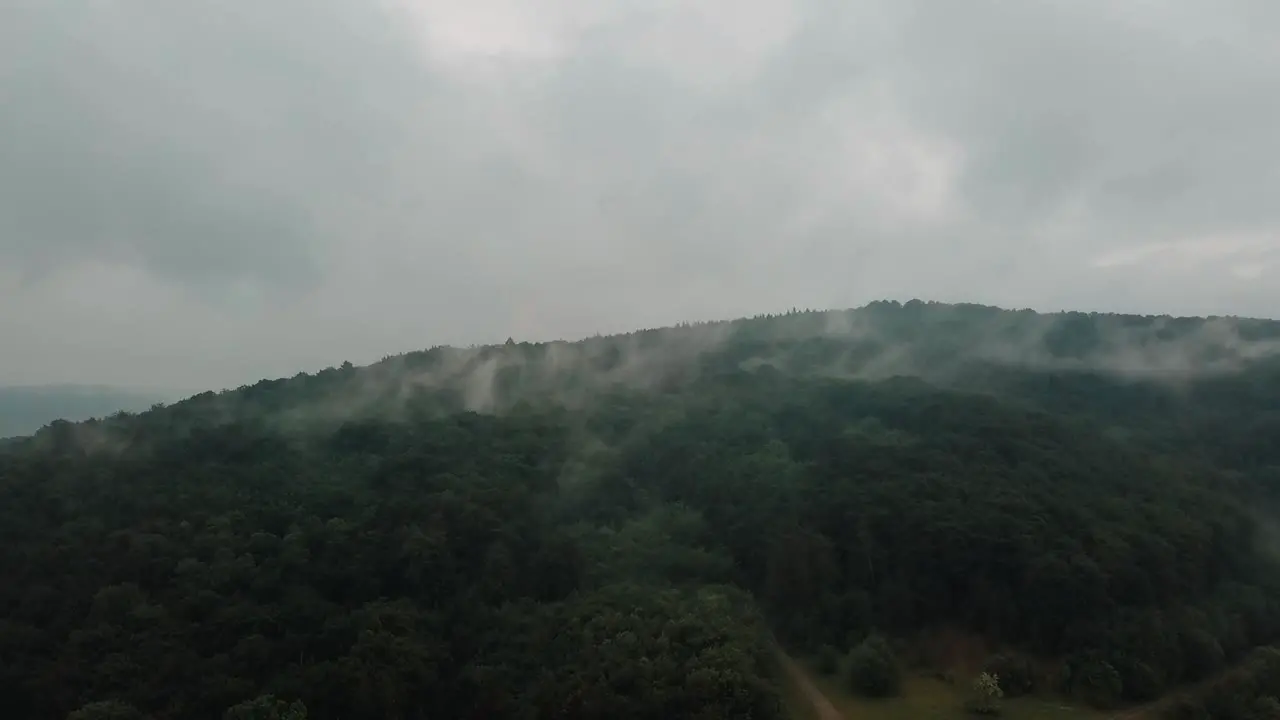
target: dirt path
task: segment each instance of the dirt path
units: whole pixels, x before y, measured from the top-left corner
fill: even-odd
[[[819,720],[846,720],[845,716],[840,712],[812,681],[805,670],[792,658],[784,652],[779,651],[779,656],[785,670],[802,693],[813,704]]]

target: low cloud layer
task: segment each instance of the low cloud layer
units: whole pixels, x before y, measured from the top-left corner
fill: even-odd
[[[1280,132],[1280,8],[1261,0],[1057,1],[944,3],[816,0],[727,2],[350,0],[243,2],[130,0],[15,0],[0,10],[0,384],[67,381],[190,388],[220,387],[438,344],[564,337],[789,308],[851,306],[882,297],[962,300],[1044,308],[1275,315],[1280,289]]]

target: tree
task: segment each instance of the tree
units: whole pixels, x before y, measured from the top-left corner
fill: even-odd
[[[1248,720],[1273,720],[1280,717],[1280,698],[1273,696],[1264,696],[1256,699],[1250,707],[1250,714]]]
[[[885,638],[879,635],[872,635],[852,650],[848,660],[848,681],[852,689],[857,693],[867,697],[877,698],[888,697],[898,694],[901,684],[901,674],[891,647]]]
[[[1067,689],[1070,693],[1099,708],[1113,707],[1121,698],[1123,687],[1121,675],[1111,663],[1096,657],[1084,657],[1068,663]]]
[[[1030,661],[1019,655],[1012,653],[1001,653],[991,657],[985,662],[982,675],[989,675],[997,679],[1003,697],[1017,697],[1031,692],[1034,688],[1034,674]]]
[[[0,682],[9,717],[150,716],[158,720],[219,720],[227,707],[267,692],[303,702],[314,720],[441,717],[522,718],[777,717],[773,636],[800,654],[830,643],[850,654],[842,680],[868,696],[896,693],[901,678],[889,644],[868,630],[904,637],[932,627],[956,627],[1039,656],[1070,658],[1070,690],[1101,704],[1156,695],[1172,685],[1238,663],[1250,647],[1280,638],[1280,573],[1251,505],[1280,501],[1280,359],[1245,363],[1240,373],[1190,373],[1180,387],[1087,371],[1091,355],[1123,337],[1188,338],[1204,323],[1099,315],[1063,317],[916,302],[880,304],[850,313],[795,312],[712,327],[698,324],[570,344],[431,350],[276,380],[89,423],[55,423],[36,436],[0,443]],[[1070,370],[978,363],[971,350],[994,341],[1027,348],[1026,357],[1070,357]],[[1225,689],[1212,714],[1237,720],[1280,690],[1263,683]],[[1028,663],[1007,657],[985,668],[1008,697],[1030,689]],[[279,716],[297,709],[254,700],[235,712]],[[1227,328],[1275,343],[1280,324]],[[886,370],[913,376],[854,382],[832,376],[883,376]],[[480,400],[492,413],[463,412]]]
[[[824,644],[819,649],[817,655],[817,670],[824,675],[835,675],[839,668],[839,656],[836,650],[831,645]]]

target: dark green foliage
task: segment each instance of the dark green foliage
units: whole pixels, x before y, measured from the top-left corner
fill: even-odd
[[[747,386],[727,376],[686,397],[680,419],[632,443],[615,478],[607,473],[600,486],[603,504],[638,502],[636,488],[702,512],[735,558],[740,580],[772,611],[780,634],[798,647],[816,647],[832,637],[861,637],[872,623],[896,632],[952,621],[1050,657],[1092,652],[1100,663],[1080,692],[1102,703],[1145,700],[1216,665],[1215,641],[1229,659],[1275,636],[1279,611],[1275,567],[1256,542],[1253,516],[1210,469],[1194,474],[1141,447],[1115,441],[1085,424],[989,397],[959,394],[904,379],[875,384],[796,380],[758,374]]]
[[[1164,715],[1169,720],[1274,720],[1280,716],[1280,649],[1268,647],[1256,650],[1243,665],[1195,692],[1193,696],[1182,698],[1171,706]]]
[[[203,429],[189,437],[90,458],[48,450],[0,456],[0,486],[6,510],[27,509],[11,518],[0,558],[7,581],[0,589],[2,673],[8,700],[18,716],[59,718],[94,698],[118,697],[158,718],[226,718],[296,717],[305,703],[310,718],[445,716],[522,717],[527,708],[569,703],[548,717],[591,717],[592,707],[607,707],[611,717],[668,717],[671,710],[761,718],[777,717],[768,638],[748,601],[726,590],[672,596],[643,584],[596,594],[591,584],[626,574],[656,585],[726,572],[714,552],[697,549],[700,519],[676,508],[636,518],[619,555],[579,546],[571,532],[553,522],[557,480],[566,455],[567,428],[554,416],[522,415],[504,419],[459,414],[444,420],[350,423],[329,434],[299,437],[245,424]],[[605,604],[628,626],[623,654],[594,657],[598,643],[615,642]],[[643,660],[654,663],[631,683],[618,679]],[[548,638],[563,644],[548,663]],[[116,705],[92,705],[83,711],[102,714]],[[604,567],[587,574],[584,556]],[[580,632],[556,635],[578,622]]]
[[[134,707],[126,703],[114,701],[101,701],[89,703],[67,715],[66,720],[145,720],[145,716]]]
[[[1093,654],[1074,658],[1068,663],[1064,689],[1069,694],[1099,708],[1114,707],[1122,699],[1123,685],[1121,674],[1112,664]]]
[[[850,652],[847,663],[848,682],[853,691],[866,697],[881,698],[897,695],[901,688],[901,671],[889,643],[881,635],[871,635]]]
[[[994,655],[986,660],[983,667],[983,671],[997,678],[1003,697],[1010,698],[1026,695],[1035,689],[1035,680],[1034,671],[1030,662],[1027,658],[1016,653],[1007,652]]]
[[[741,718],[758,720],[782,717],[778,692],[772,681],[774,661],[765,626],[744,594],[732,588],[709,586],[693,591],[661,590],[626,585],[606,587],[565,604],[556,617],[554,638],[537,640],[524,647],[527,658],[547,664],[547,669],[524,697],[532,699],[544,718]],[[503,683],[491,685],[496,691]]]
[[[1125,699],[1137,702],[1145,702],[1153,700],[1161,696],[1166,687],[1166,683],[1156,669],[1147,663],[1137,660],[1126,660],[1118,662],[1119,667],[1120,685],[1122,689],[1122,694]]]
[[[833,675],[838,672],[840,663],[840,655],[833,646],[823,644],[819,649],[816,658],[817,671],[824,675]]]
[[[1181,653],[1183,661],[1183,679],[1192,682],[1205,678],[1221,669],[1225,661],[1225,653],[1219,641],[1209,632],[1202,628],[1191,628],[1180,634]]]
[[[255,699],[238,704],[228,709],[224,715],[223,720],[307,720],[307,709],[300,701],[287,702],[270,695],[266,695]]]
[[[1280,717],[1280,696],[1276,695],[1269,695],[1256,698],[1250,706],[1249,711],[1249,720],[1273,720]]]
[[[685,326],[570,344],[442,348],[199,396],[168,407],[86,423],[53,422],[35,437],[0,444],[0,688],[13,717],[222,718],[224,712],[286,715],[299,700],[313,720],[368,717],[588,718],[779,717],[770,631],[799,652],[853,646],[850,682],[868,695],[897,692],[897,665],[883,637],[957,625],[1022,652],[993,659],[990,668],[1010,696],[1033,689],[1025,656],[1066,659],[1065,690],[1099,705],[1145,700],[1231,667],[1257,646],[1280,640],[1280,577],[1271,549],[1280,545],[1269,514],[1280,499],[1280,365],[1247,343],[1280,339],[1275,323],[1018,312],[912,302],[880,303],[849,313],[794,313],[727,324]],[[1275,695],[1261,681],[1199,704],[1215,720],[1268,712]],[[1166,378],[1115,364],[1176,351],[1178,361],[1213,371]]]

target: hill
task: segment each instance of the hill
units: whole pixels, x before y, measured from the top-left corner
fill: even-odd
[[[1006,692],[1063,692],[1102,706],[1146,701],[1213,675],[1280,637],[1280,574],[1271,551],[1280,415],[1280,323],[1236,318],[1190,319],[1021,311],[915,302],[674,327],[579,342],[440,348],[194,397],[167,407],[85,423],[56,423],[0,452],[0,618],[0,686],[20,717],[252,717],[783,718],[774,639],[801,653],[894,648],[894,668],[913,662],[913,637],[958,627],[998,647]],[[1255,704],[1278,692],[1260,669],[1224,696]]]
[[[107,387],[71,385],[44,385],[40,386],[0,386],[0,439],[33,434],[45,425],[56,420],[81,421],[97,417],[105,417],[120,411],[139,412],[164,399],[160,395]]]

